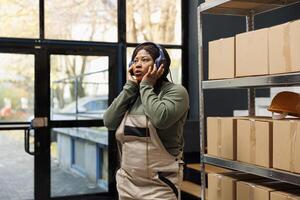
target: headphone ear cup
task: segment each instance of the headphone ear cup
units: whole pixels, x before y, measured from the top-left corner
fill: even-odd
[[[155,61],[156,67],[158,70],[161,64],[161,59],[157,58]]]

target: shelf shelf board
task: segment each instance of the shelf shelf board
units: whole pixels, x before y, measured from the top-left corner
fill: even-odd
[[[233,170],[236,170],[252,174],[276,180],[278,180],[292,184],[300,186],[300,174],[297,174],[279,170],[267,168],[249,164],[244,163],[236,161],[227,160],[206,155],[205,154],[203,159],[204,163],[222,167]]]
[[[232,170],[228,170],[223,168],[218,167],[214,165],[205,164],[205,172],[208,173],[219,173],[228,172]],[[201,167],[200,163],[190,163],[186,165],[186,167],[194,170],[198,172],[201,172]]]
[[[300,2],[300,0],[284,0],[286,1],[278,0],[211,0],[209,1],[201,4],[200,7],[200,12],[205,14],[224,15],[242,16],[246,16],[250,14],[251,12],[255,15],[274,10],[294,4]]]
[[[202,88],[205,89],[224,89],[243,88],[247,88],[268,87],[276,87],[295,86],[300,85],[300,73],[290,73],[288,74],[273,75],[261,76],[257,76],[247,77],[228,79],[216,80],[212,80],[202,81]]]
[[[185,192],[186,193],[190,194],[196,197],[201,198],[201,186],[197,184],[187,181],[184,180],[181,185],[181,191]],[[205,193],[207,194],[207,190]]]

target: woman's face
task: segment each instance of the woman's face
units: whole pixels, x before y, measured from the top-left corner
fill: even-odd
[[[145,74],[148,72],[149,67],[154,65],[154,61],[150,55],[146,50],[143,49],[139,51],[138,52],[133,61],[133,73],[136,78],[137,81],[140,82]]]

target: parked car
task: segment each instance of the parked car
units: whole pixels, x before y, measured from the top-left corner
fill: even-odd
[[[108,97],[106,96],[99,96],[95,97],[87,97],[79,98],[78,100],[71,103],[67,105],[63,108],[57,111],[52,111],[51,115],[51,119],[54,120],[66,120],[87,119],[102,119],[103,115],[106,110],[108,106]]]

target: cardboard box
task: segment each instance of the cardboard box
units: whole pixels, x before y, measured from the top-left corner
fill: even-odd
[[[272,167],[272,127],[272,119],[256,118],[251,118],[247,119],[237,119],[237,160],[239,161],[253,164],[266,167]]]
[[[236,183],[237,181],[246,180],[256,179],[260,179],[262,178],[254,175],[241,172],[226,172],[228,173],[214,174],[208,174],[208,199],[217,200],[235,200],[236,198]]]
[[[259,29],[261,30],[252,31],[236,35],[236,77],[248,76],[263,75],[269,74],[268,51],[268,29]]]
[[[296,189],[298,190],[290,190],[283,192],[284,191],[279,191],[271,192],[271,200],[300,200],[300,189]]]
[[[287,119],[283,120],[274,120],[273,125],[273,166],[274,168],[288,171],[293,172],[300,173],[300,120],[290,120]]]
[[[270,193],[274,191],[283,190],[287,190],[292,189],[297,187],[286,183],[285,183],[278,181],[271,181],[261,182],[258,180],[254,180],[256,181],[248,181],[246,182],[242,181],[238,181],[237,184],[237,200],[270,200]]]
[[[269,60],[270,74],[282,73],[295,72],[300,71],[300,55],[299,57],[300,51],[300,20],[291,22],[269,28]]]
[[[207,120],[207,154],[214,156],[223,158],[225,159],[236,160],[236,119],[232,117],[208,117]]]
[[[234,78],[235,74],[235,40],[234,36],[229,38],[221,39],[209,42],[209,71],[208,69],[209,75],[209,79],[219,79]]]

